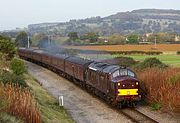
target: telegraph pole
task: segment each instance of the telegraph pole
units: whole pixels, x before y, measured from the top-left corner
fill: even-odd
[[[30,48],[30,37],[28,35],[28,48]]]
[[[157,40],[155,35],[155,50],[157,47]]]

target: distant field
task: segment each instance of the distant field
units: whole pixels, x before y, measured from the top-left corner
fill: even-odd
[[[164,63],[169,65],[172,66],[176,67],[180,67],[180,54],[179,56],[177,55],[157,55],[153,56],[147,55],[126,55],[126,57],[131,57],[136,60],[138,61],[142,61],[146,58],[152,57],[156,57],[157,58]]]
[[[109,51],[130,51],[134,50],[138,51],[156,51],[169,52],[173,52],[180,51],[180,44],[159,44],[158,43],[157,48],[158,49],[154,50],[154,47],[156,46],[152,45],[111,45],[95,46],[68,46],[68,48],[78,49],[89,50],[94,50]]]
[[[168,65],[175,67],[180,67],[180,55],[118,55],[102,54],[87,54],[81,55],[83,54],[79,55],[84,58],[89,59],[98,60],[109,59],[120,56],[127,57],[131,57],[136,60],[138,61],[142,61],[147,58],[154,57],[158,58],[159,60]]]

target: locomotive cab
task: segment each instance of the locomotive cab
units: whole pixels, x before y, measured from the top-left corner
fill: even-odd
[[[114,82],[116,97],[116,101],[120,103],[128,103],[128,105],[130,105],[129,103],[133,104],[141,99],[141,95],[139,93],[139,87],[140,83],[139,80],[136,79],[136,75],[132,70],[125,68],[121,68],[119,69],[114,71],[111,75],[111,80],[113,84]]]

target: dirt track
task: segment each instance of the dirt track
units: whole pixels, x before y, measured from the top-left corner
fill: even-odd
[[[95,98],[89,94],[73,84],[65,79],[50,71],[34,64],[27,62],[28,70],[28,72],[40,82],[41,82],[43,87],[52,95],[57,98],[58,98],[59,94],[64,96],[64,105],[65,109],[69,112],[73,119],[78,123],[130,123],[131,121],[124,116],[118,112],[112,109],[107,105],[101,102],[99,99]]]

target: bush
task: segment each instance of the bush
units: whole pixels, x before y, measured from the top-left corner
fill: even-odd
[[[25,65],[23,61],[16,58],[15,58],[11,61],[10,65],[10,69],[14,72],[13,73],[17,75],[21,75],[25,73],[26,71]]]
[[[177,51],[177,55],[180,55],[180,51]]]
[[[160,103],[152,103],[151,106],[152,110],[160,110],[162,107]]]
[[[6,60],[11,60],[14,56],[16,52],[15,45],[9,40],[2,39],[1,41],[0,39],[0,53],[1,53],[5,56]]]
[[[118,57],[114,59],[117,60],[119,65],[121,66],[130,67],[138,63],[138,62],[133,59],[134,58],[128,57]]]
[[[14,85],[19,85],[23,87],[28,87],[25,81],[23,76],[20,76],[15,74],[8,71],[3,71],[2,73],[1,71],[0,77],[0,81],[4,83],[5,84],[10,84],[10,83]]]
[[[161,62],[159,59],[155,58],[147,58],[142,62],[140,63],[135,66],[136,69],[140,69],[151,68],[156,67],[160,68],[164,68],[168,67],[168,66]]]

